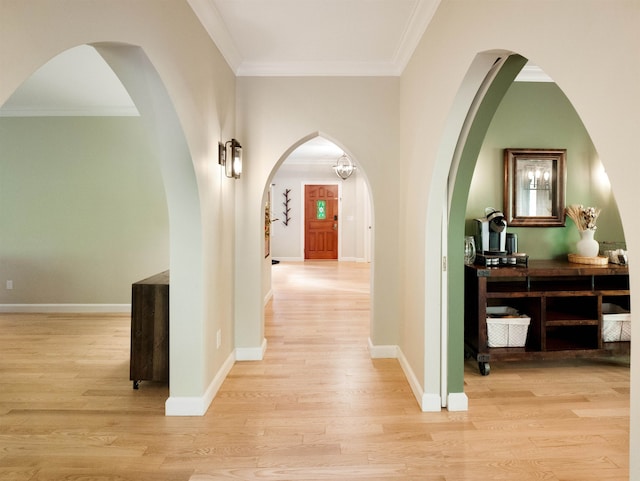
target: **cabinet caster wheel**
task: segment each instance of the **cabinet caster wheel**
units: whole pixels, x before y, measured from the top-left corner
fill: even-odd
[[[489,362],[480,362],[478,363],[480,374],[483,376],[488,376],[490,373],[490,366]]]
[[[139,385],[140,381],[139,380],[135,380],[134,382],[133,380],[133,388],[134,390],[138,390],[139,389]]]

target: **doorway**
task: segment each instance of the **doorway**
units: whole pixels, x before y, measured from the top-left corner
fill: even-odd
[[[305,203],[304,254],[305,260],[327,259],[338,260],[338,242],[339,234],[338,230],[339,190],[339,185],[322,185],[306,184],[305,189]]]

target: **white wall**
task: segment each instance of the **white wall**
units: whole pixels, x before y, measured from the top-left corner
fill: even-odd
[[[398,132],[398,78],[312,78],[238,78],[239,131],[245,150],[245,169],[239,185],[238,214],[244,221],[238,225],[237,242],[236,285],[238,294],[236,343],[239,347],[256,349],[263,344],[263,300],[267,279],[263,272],[263,195],[279,165],[297,145],[316,135],[321,135],[347,151],[367,178],[371,193],[374,216],[372,317],[371,338],[374,344],[393,345],[397,342],[401,306],[398,301],[398,203],[393,200],[399,197],[395,164],[388,161],[395,158]]]

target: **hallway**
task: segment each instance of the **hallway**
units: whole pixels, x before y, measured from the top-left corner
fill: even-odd
[[[135,392],[128,377],[130,318],[120,315],[0,314],[0,478],[13,481],[67,481],[71,479],[127,481],[276,481],[483,481],[490,480],[537,481],[622,481],[628,479],[629,421],[629,367],[625,360],[579,360],[547,363],[493,363],[491,376],[481,377],[472,361],[466,365],[465,382],[470,408],[468,412],[421,413],[397,360],[370,358],[367,348],[369,313],[369,264],[321,261],[273,265],[274,297],[267,307],[266,332],[268,347],[264,361],[236,363],[204,417],[164,417],[167,386],[146,382]]]
[[[268,347],[264,362],[236,364],[207,415],[230,425],[230,431],[246,433],[240,437],[232,436],[231,454],[218,462],[196,466],[192,481],[242,480],[483,481],[494,479],[525,481],[542,479],[586,481],[627,480],[628,462],[629,370],[625,361],[575,361],[548,363],[494,363],[494,372],[486,378],[479,375],[474,362],[466,363],[466,391],[470,399],[470,412],[422,413],[396,359],[371,359],[366,346],[369,333],[369,264],[321,262],[283,263],[272,267],[274,296],[267,308],[266,333]]]

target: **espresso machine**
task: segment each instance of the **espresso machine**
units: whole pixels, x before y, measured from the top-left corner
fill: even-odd
[[[477,232],[476,236],[478,253],[474,263],[488,266],[509,265],[528,266],[528,255],[518,252],[517,241],[517,236],[514,234],[507,233],[507,224],[504,214],[491,207],[485,209],[485,218],[475,219],[476,223]]]
[[[506,248],[507,224],[503,213],[489,207],[485,209],[485,218],[475,219],[477,228],[478,249],[482,255],[507,255]]]

